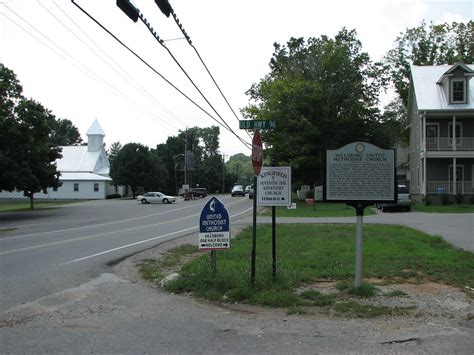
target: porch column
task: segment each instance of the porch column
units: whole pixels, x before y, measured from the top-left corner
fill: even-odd
[[[453,132],[452,142],[453,150],[456,151],[456,116],[453,116],[452,126],[453,128]]]
[[[456,157],[454,157],[453,160],[453,189],[452,191],[453,195],[456,195],[456,184],[457,180],[456,171]],[[453,130],[454,132],[454,129]]]
[[[420,117],[422,122],[421,142],[421,149],[423,153],[422,169],[422,190],[423,196],[426,196],[426,184],[427,186],[426,179],[426,155],[427,157],[426,150],[426,116],[424,112]]]
[[[421,116],[421,150],[423,153],[422,170],[423,168],[421,175],[422,175],[421,180],[421,190],[423,194],[423,196],[426,196],[426,115],[423,111],[423,113]]]

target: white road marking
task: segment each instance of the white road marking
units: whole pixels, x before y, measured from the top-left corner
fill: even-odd
[[[125,219],[118,220],[110,222],[96,224],[83,226],[64,229],[44,232],[33,233],[2,238],[1,241],[10,240],[29,237],[55,233],[66,232],[83,229],[90,228],[105,226],[119,223],[124,222],[128,222],[136,220],[144,219],[164,214],[173,212],[178,211],[189,208],[198,206],[200,205],[191,205],[187,206],[153,214]],[[241,201],[237,201],[228,204],[231,205]],[[22,226],[16,227],[21,228]]]
[[[113,252],[119,250],[137,245],[151,241],[167,237],[176,234],[188,231],[195,229],[197,230],[199,226],[193,227],[174,232],[165,234],[166,235],[157,236],[144,240],[119,247],[108,250],[91,255],[80,258],[60,264],[61,265],[65,265],[85,260],[98,256]],[[231,216],[234,217],[245,213],[253,209],[252,207]]]

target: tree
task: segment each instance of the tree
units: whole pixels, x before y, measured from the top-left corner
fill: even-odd
[[[110,151],[106,153],[108,153],[108,158],[110,166],[111,167],[112,167],[116,158],[122,147],[121,143],[118,141],[111,144]],[[115,188],[115,193],[117,193],[118,189],[118,184],[113,180],[112,182]]]
[[[22,95],[22,89],[14,73],[0,63],[0,86],[1,104],[0,114],[0,167],[1,171],[0,188],[10,191],[23,191],[24,195],[30,199],[30,207],[35,208],[33,203],[35,193],[42,191],[46,194],[48,187],[59,187],[59,173],[54,162],[61,157],[60,148],[51,140],[52,128],[56,122],[54,115],[40,104],[31,99],[25,99]]]
[[[59,119],[52,122],[52,134],[51,139],[54,144],[58,146],[64,146],[79,145],[82,143],[82,139],[78,130],[72,123],[69,119]]]
[[[356,32],[343,29],[333,39],[323,36],[319,38],[310,38],[306,41],[302,38],[291,38],[286,45],[274,44],[275,51],[270,62],[270,72],[247,92],[253,102],[243,110],[245,117],[253,119],[271,119],[276,121],[277,129],[263,131],[262,137],[266,144],[266,154],[278,164],[291,165],[293,180],[306,183],[323,182],[326,149],[334,149],[353,141],[364,140],[383,146],[385,145],[384,138],[375,135],[379,117],[379,112],[377,108],[379,91],[388,83],[382,64],[372,62],[367,53],[362,52],[362,45],[356,37]]]
[[[154,171],[152,158],[148,147],[142,145],[137,143],[128,143],[122,147],[115,158],[112,166],[111,167],[110,174],[114,182],[120,185],[130,186],[134,198],[139,187],[143,187],[147,191],[152,185]]]
[[[232,184],[227,186],[230,187],[235,184],[249,185],[253,183],[253,169],[252,164],[251,157],[246,155],[242,153],[238,153],[230,157],[226,164],[226,171],[234,177],[234,181],[233,179]]]
[[[22,144],[17,147],[18,151],[15,158],[20,160],[20,172],[18,180],[15,187],[17,191],[23,191],[24,195],[30,199],[31,210],[33,208],[34,194],[42,191],[46,194],[48,187],[59,188],[59,178],[60,174],[57,170],[55,161],[61,157],[61,149],[50,140],[51,130],[51,126],[55,120],[55,117],[39,103],[30,99],[21,101],[16,108],[19,127],[20,139]]]
[[[16,156],[18,152],[17,149],[20,143],[20,134],[15,113],[15,108],[19,101],[23,99],[22,91],[22,87],[13,71],[4,66],[3,63],[0,63],[0,188],[6,190],[11,191],[15,189],[16,183],[20,176],[20,171],[19,160]]]
[[[472,41],[474,30],[474,20],[466,23],[447,23],[436,25],[431,22],[429,26],[423,21],[420,26],[408,29],[397,37],[394,48],[387,53],[385,61],[389,67],[391,78],[397,93],[406,108],[408,103],[408,91],[410,76],[410,65],[434,65],[453,64],[457,62],[461,62],[472,65],[474,56],[474,45]]]

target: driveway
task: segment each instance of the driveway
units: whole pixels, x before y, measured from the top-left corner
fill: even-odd
[[[398,213],[383,213],[377,210],[377,215],[364,217],[364,223],[385,224],[401,225],[417,229],[431,235],[437,235],[441,236],[447,241],[457,247],[474,252],[474,214],[470,213],[459,214],[443,213],[402,212]],[[356,217],[332,217],[330,218],[277,218],[277,223],[356,223]],[[271,217],[258,217],[258,223],[271,223]]]

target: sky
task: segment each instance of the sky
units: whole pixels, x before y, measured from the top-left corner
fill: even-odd
[[[16,74],[23,87],[24,95],[41,103],[58,118],[67,118],[78,128],[84,141],[88,129],[96,118],[104,131],[106,147],[118,141],[123,145],[131,142],[140,143],[152,148],[189,127],[208,127],[220,121],[218,116],[194,87],[169,54],[159,43],[140,20],[134,24],[116,5],[116,0],[74,0],[78,4],[118,38],[131,48],[161,75],[157,74],[129,52],[68,0],[0,0],[0,61]],[[186,41],[172,17],[166,18],[160,11],[153,0],[134,0],[132,1],[218,114],[225,120],[235,134],[221,127],[220,152],[228,156],[240,153],[250,155],[250,151],[235,135],[250,143],[251,139],[245,131],[239,129],[240,110],[249,104],[249,97],[244,93],[269,72],[269,62],[273,53],[273,43],[285,44],[291,37],[318,37],[322,35],[333,37],[344,27],[356,30],[363,47],[374,61],[381,60],[385,53],[391,49],[397,36],[408,28],[419,26],[422,21],[438,23],[457,21],[465,22],[474,18],[474,0],[338,0],[326,1],[304,0],[170,0],[171,5],[198,52],[227,99],[236,115],[230,109],[211,80],[195,51]],[[194,101],[202,110],[191,102],[165,81],[163,77]],[[390,92],[383,95],[383,100],[390,101]]]

